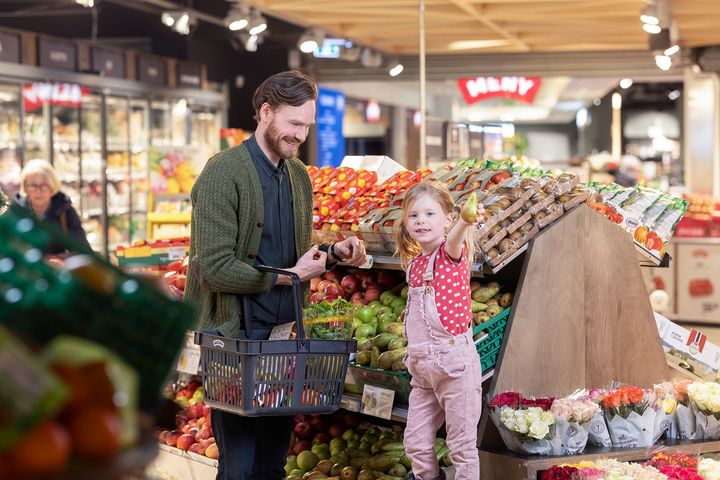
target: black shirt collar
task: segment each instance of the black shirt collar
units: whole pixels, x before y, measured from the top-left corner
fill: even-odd
[[[285,160],[281,158],[277,168],[265,154],[260,147],[254,134],[245,141],[245,142],[249,152],[256,164],[263,171],[269,175],[280,173],[286,173],[286,164]]]

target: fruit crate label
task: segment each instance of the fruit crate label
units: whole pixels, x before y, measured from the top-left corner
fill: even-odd
[[[363,389],[362,401],[361,402],[360,412],[369,415],[390,420],[391,419],[395,393],[395,391],[380,387],[366,384]]]

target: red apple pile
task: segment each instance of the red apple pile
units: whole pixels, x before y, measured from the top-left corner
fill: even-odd
[[[331,302],[339,298],[347,300],[358,306],[363,306],[379,298],[381,293],[398,285],[402,280],[397,273],[383,270],[377,272],[368,270],[353,270],[343,274],[337,268],[325,273],[319,278],[311,280],[311,294],[310,301],[315,304],[324,301]]]
[[[203,390],[197,386],[197,382],[193,382],[176,394],[176,402],[183,404],[188,395],[190,399],[186,408],[178,413],[176,417],[176,430],[164,430],[158,433],[158,439],[161,443],[213,459],[217,459],[219,454],[212,430],[211,423],[210,409],[202,400],[201,395],[196,395]]]
[[[182,259],[168,264],[166,273],[163,278],[172,294],[175,298],[183,298],[186,282],[189,261],[189,257],[187,256]]]

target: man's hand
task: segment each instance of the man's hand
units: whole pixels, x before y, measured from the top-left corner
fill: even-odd
[[[327,258],[327,254],[319,249],[317,245],[313,245],[297,262],[295,266],[286,270],[296,273],[300,278],[301,282],[320,276],[324,272]],[[277,285],[292,285],[292,281],[290,277],[285,275],[278,275],[276,282]]]
[[[336,255],[343,259],[341,264],[345,265],[358,267],[366,263],[366,252],[364,244],[361,240],[354,236],[352,236],[342,241],[334,244],[333,248]]]

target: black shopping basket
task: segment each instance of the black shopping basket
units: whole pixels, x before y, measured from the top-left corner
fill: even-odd
[[[229,338],[196,331],[195,342],[201,348],[201,365],[203,373],[203,394],[205,402],[212,408],[247,416],[289,415],[315,413],[331,413],[339,408],[350,354],[356,351],[356,340],[319,340],[305,338],[302,313],[302,300],[299,277],[292,272],[264,266],[255,266],[261,271],[291,276],[292,282],[297,340],[249,340]],[[244,317],[247,336],[251,334],[249,303],[244,299]]]

